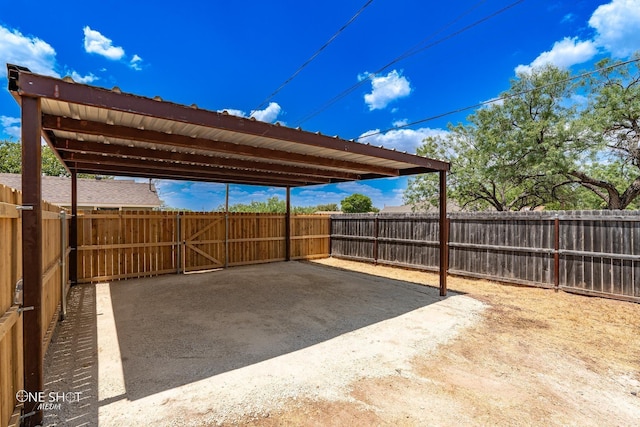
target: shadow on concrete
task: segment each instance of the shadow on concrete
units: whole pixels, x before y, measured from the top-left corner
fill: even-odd
[[[436,288],[303,262],[291,262],[239,267],[209,273],[169,276],[113,282],[109,286],[126,390],[126,398],[134,400],[302,349],[358,329],[389,319],[442,300]]]

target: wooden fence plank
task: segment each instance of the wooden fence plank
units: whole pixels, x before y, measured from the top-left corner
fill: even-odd
[[[245,213],[229,213],[229,235],[226,242],[229,246],[229,259],[225,261],[225,214],[220,212],[204,213],[146,212],[135,213],[129,212],[119,214],[95,212],[84,215],[79,221],[80,232],[79,265],[91,267],[83,269],[79,277],[80,283],[151,276],[168,272],[177,272],[178,267],[190,271],[220,267],[226,262],[230,265],[241,265],[274,261],[284,259],[285,239],[284,215]],[[320,256],[329,257],[330,217],[326,215],[293,215],[291,219],[292,227],[292,257],[296,259],[307,259]],[[182,238],[177,239],[177,221],[181,221]],[[177,265],[177,252],[182,252],[182,266]]]
[[[451,213],[450,220],[449,252],[450,272],[461,275],[542,287],[555,287],[554,258],[558,253],[560,261],[559,284],[561,288],[588,294],[604,295],[640,302],[640,212],[596,211],[568,212]],[[334,215],[331,224],[331,256],[424,269],[438,269],[437,239],[437,219],[435,214],[379,214],[377,215]],[[555,232],[554,221],[559,218],[559,250],[555,251]],[[377,238],[369,225],[377,217],[380,225]],[[372,246],[378,245],[378,257],[374,260]]]

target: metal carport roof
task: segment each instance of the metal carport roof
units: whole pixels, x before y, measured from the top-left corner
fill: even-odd
[[[41,124],[44,137],[69,171],[133,176],[289,187],[416,174],[449,170],[448,163],[415,155],[324,135],[203,109],[125,93],[116,88],[109,90],[72,82],[70,78],[60,79],[34,74],[21,67],[8,65],[9,89],[19,103],[21,97],[35,97],[41,100]]]
[[[24,329],[24,389],[28,392],[40,392],[44,389],[43,378],[42,269],[43,247],[41,192],[41,141],[43,137],[72,175],[72,215],[69,236],[71,251],[69,269],[73,280],[77,258],[77,173],[86,173],[277,186],[287,188],[287,208],[289,208],[289,188],[298,186],[438,172],[440,179],[440,295],[446,295],[446,273],[448,262],[446,204],[446,173],[449,169],[449,163],[352,141],[202,109],[125,93],[116,88],[109,90],[33,73],[21,66],[7,64],[9,90],[21,107],[22,173],[22,237]],[[24,412],[30,414],[24,421],[25,425],[38,425],[42,420],[42,409],[37,409],[35,402],[25,402]],[[287,236],[290,222],[286,220]]]

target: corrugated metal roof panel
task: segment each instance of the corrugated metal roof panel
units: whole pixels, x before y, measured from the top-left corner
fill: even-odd
[[[238,169],[234,165],[255,166],[265,179],[280,180],[284,186],[308,184],[305,174],[313,172],[317,178],[319,170],[328,171],[324,175],[338,181],[353,179],[418,173],[448,169],[447,163],[379,148],[355,142],[215,112],[98,88],[19,71],[18,76],[9,84],[21,88],[16,95],[28,92],[30,96],[40,97],[43,116],[50,142],[69,168],[88,170],[96,163],[106,170],[144,174],[144,159],[156,159],[148,165],[156,175],[164,173],[168,176],[196,177],[199,170],[213,180],[220,178],[212,172],[224,169],[239,180],[262,182],[255,173],[248,179],[248,169]],[[184,153],[198,157],[199,168],[188,169],[191,164]],[[124,147],[116,150],[106,150],[107,145]],[[212,169],[202,169],[203,163],[211,164]],[[75,144],[73,149],[64,146],[70,142]],[[159,165],[166,165],[167,171],[160,170]],[[79,145],[73,141],[95,145]],[[220,159],[235,160],[224,162]]]

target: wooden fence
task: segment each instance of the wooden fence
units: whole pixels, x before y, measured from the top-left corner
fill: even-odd
[[[11,426],[19,424],[20,408],[16,399],[16,393],[23,388],[23,331],[19,297],[16,298],[16,286],[22,275],[22,236],[20,211],[16,208],[21,205],[22,197],[20,192],[0,185],[0,426]],[[66,215],[60,215],[60,208],[43,202],[43,286],[41,320],[45,327],[41,338],[46,351],[61,310],[63,293],[61,284],[65,282],[65,293],[68,289],[64,266],[69,252],[66,245],[65,230],[67,223]]]
[[[211,213],[134,211],[98,212],[78,214],[78,281],[82,283],[150,276],[165,274],[286,260],[286,216],[279,214],[234,213],[215,212]],[[330,219],[327,215],[293,215],[290,219],[291,240],[290,259],[308,259],[329,256],[329,241]]]
[[[553,287],[572,292],[640,302],[640,211],[560,211],[554,212],[468,213],[449,213],[449,273],[464,276],[542,287]],[[439,263],[438,240],[439,225],[437,216],[433,214],[380,215],[341,215],[332,217],[331,252],[332,256],[433,271],[437,271]]]

